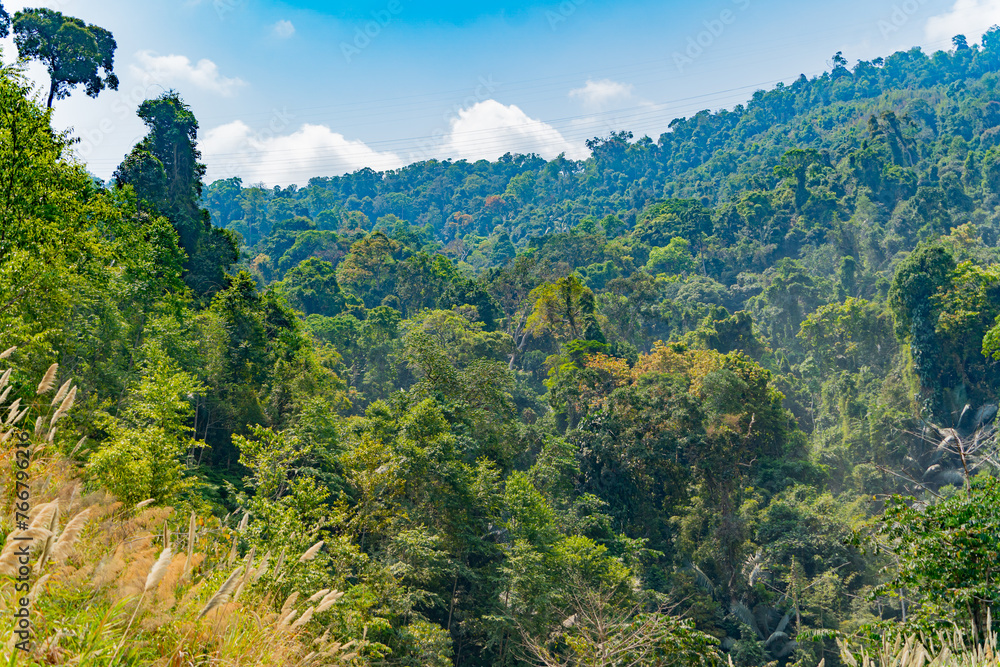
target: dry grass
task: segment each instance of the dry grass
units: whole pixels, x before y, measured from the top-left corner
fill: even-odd
[[[35,634],[31,655],[19,655],[17,665],[71,664],[85,666],[136,664],[168,667],[198,664],[229,665],[366,665],[356,642],[338,643],[315,617],[332,594],[325,590],[317,607],[297,606],[297,594],[278,612],[274,584],[285,559],[283,552],[272,567],[270,554],[258,559],[252,549],[234,568],[229,559],[238,534],[215,518],[145,503],[126,507],[102,490],[84,494],[77,463],[58,453],[60,443],[45,445],[53,424],[71,409],[77,391],[65,382],[51,399],[41,396],[54,390],[58,367],[53,365],[39,384],[36,398],[0,406],[0,417],[15,422],[31,411],[43,418],[41,433],[33,436],[29,484],[32,509],[28,531],[15,531],[13,523],[16,484],[15,437],[0,443],[0,536],[6,537],[0,552],[0,608],[13,609],[16,598],[12,536],[31,537],[33,576],[31,619]],[[10,657],[15,638],[8,620],[0,621],[0,662]],[[311,551],[310,558],[323,546],[319,543]],[[70,519],[61,527],[61,516]]]

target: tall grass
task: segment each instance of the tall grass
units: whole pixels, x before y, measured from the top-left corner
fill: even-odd
[[[273,566],[269,555],[257,559],[252,549],[239,564],[230,564],[230,543],[235,543],[246,520],[235,530],[213,517],[157,506],[152,501],[126,507],[102,490],[85,491],[78,464],[61,452],[53,429],[71,409],[78,391],[67,381],[50,397],[45,396],[57,386],[58,366],[48,368],[32,397],[15,397],[18,391],[0,393],[0,437],[7,435],[0,444],[0,556],[14,544],[13,536],[32,536],[31,622],[35,633],[29,653],[15,651],[11,612],[21,599],[12,568],[0,568],[0,664],[34,665],[69,664],[87,667],[130,665],[367,665],[358,642],[332,636],[328,630],[330,615],[338,612],[329,602],[336,591],[323,590],[316,608],[296,598],[279,610],[276,583],[284,555]],[[27,531],[15,531],[16,443],[12,428],[30,409],[32,416],[30,478],[31,523]],[[0,392],[7,390],[10,373],[0,376]],[[321,548],[321,544],[302,555],[305,562]],[[70,520],[61,528],[60,516]]]
[[[878,645],[859,648],[846,641],[841,641],[841,654],[843,662],[850,667],[973,667],[1000,666],[1000,653],[997,634],[991,630],[985,633],[985,637],[977,638],[978,633],[974,629],[966,631],[956,627],[950,632],[943,632],[934,636],[912,635],[908,636],[884,637]],[[992,627],[991,621],[986,627]]]

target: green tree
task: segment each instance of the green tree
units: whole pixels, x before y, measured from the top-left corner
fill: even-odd
[[[350,254],[342,261],[337,270],[337,276],[342,286],[362,299],[370,309],[380,305],[383,299],[391,293],[395,284],[396,267],[402,251],[402,245],[381,232],[374,232],[352,245]]]
[[[179,365],[154,346],[146,350],[147,356],[140,380],[120,416],[111,420],[110,437],[90,459],[88,467],[92,474],[124,503],[133,504],[149,498],[164,502],[191,488],[192,479],[185,477],[185,455],[195,447],[205,446],[193,439],[193,432],[189,424],[194,411],[191,400],[205,389],[194,377],[180,370]]]
[[[209,211],[200,207],[205,165],[199,162],[201,155],[196,145],[198,122],[189,108],[173,90],[157,98],[142,102],[137,113],[149,129],[147,136],[137,144],[116,171],[114,177],[119,188],[129,184],[144,203],[171,221],[177,230],[182,247],[187,254],[185,280],[198,295],[209,296],[225,286],[227,269],[238,259],[238,246],[235,236],[226,230],[211,226]]]
[[[970,620],[981,636],[989,630],[986,621],[988,611],[999,603],[997,585],[998,567],[994,548],[1000,537],[1000,481],[985,474],[973,480],[971,486],[946,499],[941,498],[923,508],[898,495],[888,506],[873,535],[874,544],[893,555],[896,566],[890,567],[891,579],[877,588],[872,593],[903,597],[908,621],[924,630],[933,627],[952,627],[952,622],[968,628]]]
[[[344,306],[344,297],[337,282],[334,266],[330,263],[314,258],[308,258],[286,274],[284,280],[280,283],[282,291],[286,294],[290,304],[308,315],[315,314],[332,317],[338,314]]]
[[[50,109],[54,100],[67,98],[74,87],[81,84],[85,86],[87,95],[96,98],[105,87],[116,91],[120,82],[114,72],[114,56],[117,44],[110,32],[96,25],[90,25],[81,20],[50,9],[41,8],[20,11],[15,14],[13,25],[16,45],[21,59],[37,59],[46,66],[50,77],[50,86],[47,105]],[[0,25],[6,35],[6,23],[0,19]]]

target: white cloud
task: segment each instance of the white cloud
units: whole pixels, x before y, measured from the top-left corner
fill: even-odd
[[[477,103],[473,106],[458,112],[457,118],[452,119],[450,129],[441,148],[436,150],[442,157],[468,160],[495,159],[506,153],[535,153],[550,159],[564,152],[570,159],[584,159],[590,154],[583,144],[577,145],[566,140],[558,130],[542,121],[531,118],[515,105],[504,105],[492,99]]]
[[[926,34],[929,40],[938,41],[949,41],[954,35],[965,34],[970,44],[979,42],[982,35],[991,27],[996,24],[1000,24],[1000,0],[956,0],[954,6],[947,12],[930,18],[925,27]]]
[[[291,134],[281,135],[269,130],[257,133],[240,120],[208,130],[200,142],[203,158],[208,167],[207,182],[239,175],[245,183],[263,182],[285,186],[294,183],[304,186],[312,176],[337,176],[367,167],[380,171],[403,166],[403,160],[393,152],[377,152],[361,141],[348,139],[325,126],[306,124]],[[271,127],[280,127],[288,121],[277,115]]]
[[[587,80],[584,86],[570,91],[568,97],[579,99],[585,107],[596,108],[605,108],[611,104],[632,98],[633,85],[613,81],[608,79],[604,79],[599,81]]]
[[[403,154],[392,150],[378,151],[360,140],[351,140],[323,125],[305,124],[289,134],[281,134],[291,124],[291,117],[277,113],[265,129],[258,132],[241,120],[216,127],[204,133],[199,144],[207,169],[207,182],[239,175],[245,183],[263,182],[269,185],[306,184],[311,177],[338,176],[367,167],[380,171],[399,168],[411,163],[432,158],[447,159],[495,159],[506,153],[535,153],[550,159],[564,152],[570,159],[584,159],[590,155],[586,147],[569,142],[554,127],[528,116],[515,105],[506,106],[494,100],[487,100],[460,111],[451,121],[449,131],[438,141],[416,153]]]
[[[281,20],[273,25],[272,31],[275,36],[282,39],[287,39],[292,37],[295,33],[295,27],[291,21],[287,20]]]
[[[167,87],[173,84],[184,83],[228,97],[234,95],[238,89],[246,85],[240,78],[229,78],[221,75],[216,64],[210,60],[203,59],[194,64],[185,56],[173,54],[161,56],[147,50],[136,53],[137,65],[133,64],[130,68],[133,75],[151,83],[160,83]]]

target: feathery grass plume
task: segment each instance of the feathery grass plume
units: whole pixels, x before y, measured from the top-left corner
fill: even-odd
[[[72,551],[72,547],[79,538],[83,531],[89,518],[90,508],[86,508],[75,515],[73,519],[66,525],[59,538],[52,550],[51,556],[54,561],[60,561],[66,558]]]
[[[25,407],[13,420],[10,424],[15,425],[23,419],[27,414],[30,408]]]
[[[0,378],[0,387],[5,387],[9,381],[13,369],[8,368],[3,374]]]
[[[295,622],[295,623],[291,625],[291,629],[294,630],[299,628],[305,625],[312,618],[314,611],[313,607],[309,607]]]
[[[44,424],[44,417],[40,415],[36,419],[34,430],[34,434],[37,435],[41,434]]]
[[[0,443],[5,443],[10,437],[13,433],[13,430],[10,430],[6,432],[1,436],[0,437]]]
[[[39,506],[37,513],[28,528],[41,528],[52,531],[58,522],[58,500],[54,500],[48,503]]]
[[[172,558],[173,554],[172,548],[168,547],[163,550],[151,569],[147,577],[143,592],[147,592],[156,588],[159,584],[166,572]]]
[[[299,559],[299,563],[304,563],[310,561],[315,558],[315,557],[322,548],[324,544],[324,540],[320,540],[303,554]]]
[[[282,550],[279,555],[274,567],[274,574],[276,578],[276,581],[281,579],[282,573],[282,568],[284,564],[286,554],[287,546],[283,546]]]
[[[187,555],[183,570],[180,579],[184,580],[188,574],[192,559],[195,540],[196,528],[196,515],[195,511],[192,511],[189,523],[189,529],[187,535]]]
[[[60,387],[50,404],[50,407],[55,407],[57,403],[63,400],[69,390],[72,383],[72,379],[69,379]]]
[[[234,602],[238,600],[239,596],[253,572],[252,564],[255,556],[256,547],[252,547],[245,560],[244,569],[244,574],[232,598]]]
[[[2,404],[7,398],[11,391],[14,388],[8,385],[0,395],[0,404]]]
[[[244,568],[239,567],[232,573],[213,596],[212,596],[198,615],[199,619],[207,615],[210,611],[219,606],[228,602],[229,598],[238,582]]]
[[[17,350],[17,346],[13,346],[0,353],[0,361],[8,358]]]
[[[283,604],[280,611],[283,616],[287,611],[290,608],[294,605],[300,595],[297,590],[289,595]]]
[[[112,657],[111,664],[115,664],[115,659],[125,642],[132,624],[147,592],[156,588],[159,584],[168,569],[172,555],[172,550],[168,547],[163,550],[151,569],[147,576],[144,588],[124,632],[121,640],[117,646],[114,654]]]
[[[35,566],[35,571],[40,572],[46,561],[53,545],[54,541],[55,532],[58,526],[59,510],[58,499],[41,506],[34,519],[29,526],[29,529],[34,528],[43,529],[49,532],[42,544],[39,558]]]
[[[297,610],[293,609],[290,611],[281,618],[276,628],[283,631],[287,629],[292,620],[297,614]]]
[[[155,502],[155,498],[149,498],[149,499],[142,501],[136,505],[134,509],[137,511],[142,509],[147,506]]]
[[[77,443],[71,451],[69,455],[71,456],[75,455],[80,448],[86,443],[87,437],[83,436]]]
[[[245,531],[248,525],[250,514],[249,516],[249,512],[245,512],[245,513],[237,529],[239,533]]]
[[[322,589],[311,596],[307,601],[313,603],[321,599],[327,595],[330,591],[330,589]]]
[[[54,427],[49,430],[49,432],[47,436],[47,442],[52,443],[54,442],[55,435],[57,431],[57,427]]]
[[[37,388],[36,393],[38,396],[46,393],[52,389],[55,381],[55,377],[59,367],[58,363],[53,363],[48,369],[44,375]]]
[[[17,397],[13,402],[8,409],[9,410],[8,415],[6,422],[8,424],[12,422],[13,418],[17,413],[20,407],[21,399]]]
[[[316,612],[319,613],[323,612],[331,608],[345,593],[335,590],[325,596],[317,607]]]
[[[50,427],[55,425],[57,421],[66,415],[72,407],[75,402],[75,399],[77,390],[75,386],[63,401],[61,405],[53,415],[49,423]]]
[[[259,580],[266,571],[270,560],[271,554],[269,550],[263,558],[261,562],[258,567],[254,571],[253,576],[253,580],[255,581]]]
[[[37,574],[41,572],[45,565],[49,557],[53,545],[55,541],[55,534],[49,530],[49,534],[44,541],[37,561],[34,567],[34,572]]]
[[[16,531],[8,535],[6,544],[0,555],[0,574],[13,575],[18,565],[19,551],[22,546],[26,546],[30,550],[36,548],[38,544],[49,537],[50,531],[43,528],[30,528],[24,531]]]

